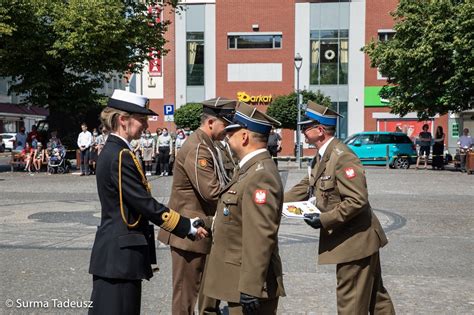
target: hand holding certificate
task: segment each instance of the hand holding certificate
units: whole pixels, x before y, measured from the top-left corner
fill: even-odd
[[[286,217],[290,218],[294,218],[305,219],[304,214],[320,213],[319,209],[316,207],[312,201],[303,201],[301,202],[292,202],[284,203],[283,205],[283,209],[282,214]]]

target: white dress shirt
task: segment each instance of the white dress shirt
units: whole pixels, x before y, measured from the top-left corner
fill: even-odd
[[[78,137],[77,142],[78,147],[81,148],[84,146],[85,148],[89,148],[91,146],[92,142],[92,135],[88,130],[81,132]]]
[[[325,143],[323,145],[318,151],[318,152],[320,156],[321,159],[323,157],[326,150],[330,143],[333,141],[334,137],[331,138]]]
[[[133,151],[133,149],[129,141],[128,141],[124,138],[118,135],[119,134],[111,133],[111,135],[112,135],[119,138],[125,142],[130,150]]]
[[[239,163],[239,167],[242,168],[246,162],[247,162],[252,158],[257,155],[263,152],[267,151],[267,149],[266,148],[262,148],[249,153],[243,157]]]

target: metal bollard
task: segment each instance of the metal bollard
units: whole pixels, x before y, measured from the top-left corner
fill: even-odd
[[[389,154],[389,146],[387,143],[386,148],[386,168],[389,169],[389,164],[390,160],[388,159],[390,159]]]

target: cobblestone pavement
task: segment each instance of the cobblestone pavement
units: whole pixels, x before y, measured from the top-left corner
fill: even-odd
[[[399,314],[474,314],[473,243],[473,206],[474,176],[448,171],[387,170],[382,168],[367,168],[370,201],[388,236],[389,244],[380,251],[384,281]],[[91,276],[87,273],[90,253],[96,227],[99,223],[100,211],[94,176],[80,177],[72,174],[56,175],[15,173],[3,172],[0,176],[0,228],[1,269],[0,314],[85,314],[87,310],[68,307],[67,302],[88,300],[91,292]],[[280,299],[279,314],[336,314],[335,286],[335,265],[316,265],[318,233],[299,220],[283,219],[280,230],[280,251],[284,267],[287,297]],[[142,314],[170,314],[171,289],[170,256],[168,248],[162,245],[157,248],[160,270],[151,281],[144,281]],[[152,177],[153,194],[160,202],[167,202],[172,179]],[[304,170],[289,169],[281,171],[287,190],[304,176]],[[8,309],[8,299],[15,305]]]

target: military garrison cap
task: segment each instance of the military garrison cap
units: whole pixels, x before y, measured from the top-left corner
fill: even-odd
[[[122,90],[116,89],[113,93],[108,102],[107,106],[113,108],[117,109],[133,114],[151,115],[158,116],[158,114],[148,108],[149,106],[149,100],[148,98],[138,94]]]
[[[343,117],[343,116],[327,107],[316,103],[312,101],[308,101],[307,107],[305,112],[305,116],[306,120],[300,122],[299,125],[315,124],[319,124],[329,126],[337,126],[337,117]]]
[[[233,116],[235,112],[235,109],[237,102],[236,100],[232,100],[221,97],[216,97],[218,98],[211,99],[201,102],[203,106],[203,113],[211,115],[224,120],[231,124]]]
[[[280,122],[265,114],[261,112],[255,107],[247,104],[243,102],[238,102],[236,108],[236,112],[234,116],[233,123],[225,128],[227,132],[237,128],[244,128],[254,132],[260,133],[265,135],[269,134],[273,126],[279,126],[282,124]]]

